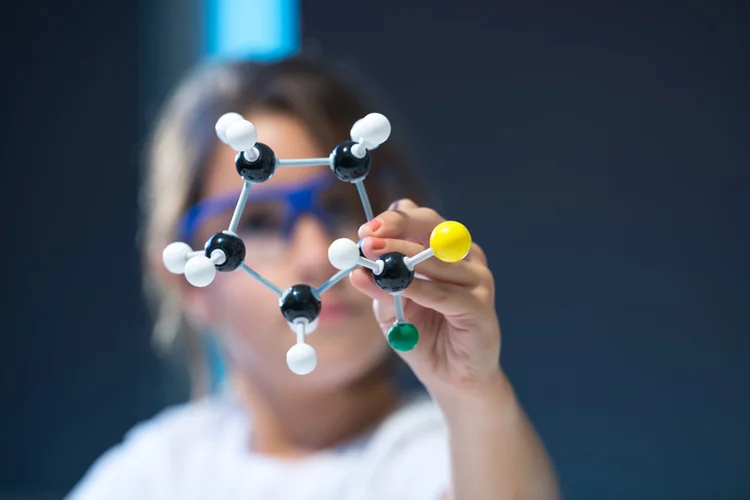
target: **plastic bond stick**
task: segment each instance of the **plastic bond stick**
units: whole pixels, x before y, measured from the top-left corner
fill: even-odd
[[[287,167],[298,167],[321,166],[330,166],[330,158],[311,158],[309,159],[290,159],[278,160],[278,166]]]
[[[250,182],[244,182],[236,207],[229,225],[228,231],[232,233],[236,233],[240,218],[246,204],[251,184]]]

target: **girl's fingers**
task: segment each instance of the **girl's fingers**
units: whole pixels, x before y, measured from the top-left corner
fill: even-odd
[[[471,249],[468,255],[464,260],[470,262],[475,262],[479,263],[484,266],[488,265],[487,257],[483,249],[476,243],[472,243]]]
[[[413,241],[421,244],[425,247],[429,245],[431,233],[437,226],[446,220],[433,209],[426,207],[420,207],[410,200],[406,199],[394,203],[394,208],[380,214],[372,220],[360,227],[358,234],[360,238],[375,237],[387,239],[396,239]],[[475,261],[483,264],[487,263],[486,256],[482,249],[474,243],[464,261]]]
[[[380,214],[372,220],[360,227],[359,233],[360,239],[369,236],[374,236],[382,238],[401,239],[409,239],[427,245],[432,231],[438,225],[445,220],[439,214],[432,209],[418,206],[409,200],[400,200],[397,209],[384,212]]]
[[[403,292],[403,296],[418,305],[435,311],[441,314],[455,316],[470,316],[483,310],[484,307],[494,306],[493,288],[491,286],[481,285],[474,287],[469,287],[452,283],[436,281],[427,281],[415,279]],[[374,300],[380,302],[382,307],[391,315],[393,298],[391,294],[380,289],[374,281],[371,271],[359,268],[353,271],[350,276],[353,285]],[[385,318],[377,318],[381,321]]]
[[[443,262],[433,256],[415,265],[414,271],[427,277],[432,281],[439,281],[451,283],[463,286],[476,286],[485,283],[492,278],[485,266],[477,262],[470,262],[464,261],[452,263]],[[368,259],[376,260],[385,253],[398,252],[412,258],[425,250],[424,246],[410,241],[369,237],[363,241],[362,248]]]
[[[402,293],[404,297],[419,305],[447,316],[454,316],[471,317],[478,314],[483,310],[484,294],[477,292],[483,288],[472,289],[451,283],[435,282],[416,280]]]
[[[392,295],[382,290],[375,284],[370,271],[361,268],[355,270],[349,275],[353,286],[361,291],[373,299],[373,308],[378,322],[386,324],[391,324],[395,319],[395,310]]]
[[[374,300],[385,301],[390,300],[391,295],[387,292],[381,290],[373,280],[371,271],[363,268],[359,268],[352,271],[350,275],[350,279],[353,285],[358,289]]]

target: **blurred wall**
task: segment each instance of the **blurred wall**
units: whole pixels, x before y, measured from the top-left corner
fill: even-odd
[[[750,497],[748,354],[747,262],[748,164],[748,6],[740,2],[666,4],[649,2],[623,7],[542,3],[499,7],[497,2],[463,1],[353,3],[336,0],[318,0],[303,4],[304,47],[351,63],[352,69],[374,78],[398,133],[411,140],[423,169],[442,194],[444,215],[465,221],[488,253],[498,284],[497,303],[504,331],[503,364],[556,461],[568,499],[737,499]],[[201,51],[200,3],[161,0],[152,2],[108,2],[76,9],[50,0],[6,7],[0,17],[3,54],[4,177],[0,184],[6,256],[1,359],[3,413],[0,428],[0,498],[56,498],[69,489],[95,457],[119,440],[131,425],[185,396],[179,372],[160,362],[148,343],[148,317],[141,301],[135,248],[137,165],[147,127],[166,91]]]

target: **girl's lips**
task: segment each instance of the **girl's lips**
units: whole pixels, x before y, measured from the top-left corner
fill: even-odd
[[[319,321],[324,323],[340,321],[344,318],[353,316],[355,312],[355,308],[345,303],[341,302],[327,301],[323,300],[321,311],[319,317]]]

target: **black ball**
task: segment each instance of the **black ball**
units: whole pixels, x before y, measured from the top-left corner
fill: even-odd
[[[360,239],[358,243],[359,255],[362,257],[366,257],[363,250],[363,245],[364,239]]]
[[[253,162],[249,162],[245,157],[243,152],[239,152],[235,159],[235,163],[237,171],[244,180],[250,182],[261,183],[267,181],[274,175],[276,167],[276,156],[272,149],[264,144],[256,142],[255,146],[260,154],[259,158]]]
[[[213,235],[205,244],[205,255],[210,258],[212,252],[217,249],[222,250],[227,257],[223,263],[216,266],[217,270],[227,272],[235,270],[244,260],[246,253],[244,241],[235,235],[228,232],[220,232]]]
[[[279,300],[280,304],[281,312],[288,322],[292,323],[296,320],[304,317],[310,324],[317,319],[321,310],[321,301],[318,295],[309,285],[301,284],[297,284],[286,290]]]
[[[404,260],[406,256],[398,252],[391,252],[382,255],[378,260],[384,263],[383,272],[378,275],[373,273],[374,279],[379,288],[389,293],[398,292],[406,289],[413,280],[414,276],[414,271],[406,266]]]
[[[333,173],[342,181],[351,182],[365,178],[371,170],[371,156],[368,150],[363,158],[358,158],[352,154],[351,147],[357,143],[351,141],[347,141],[337,146],[333,153],[332,164]]]

